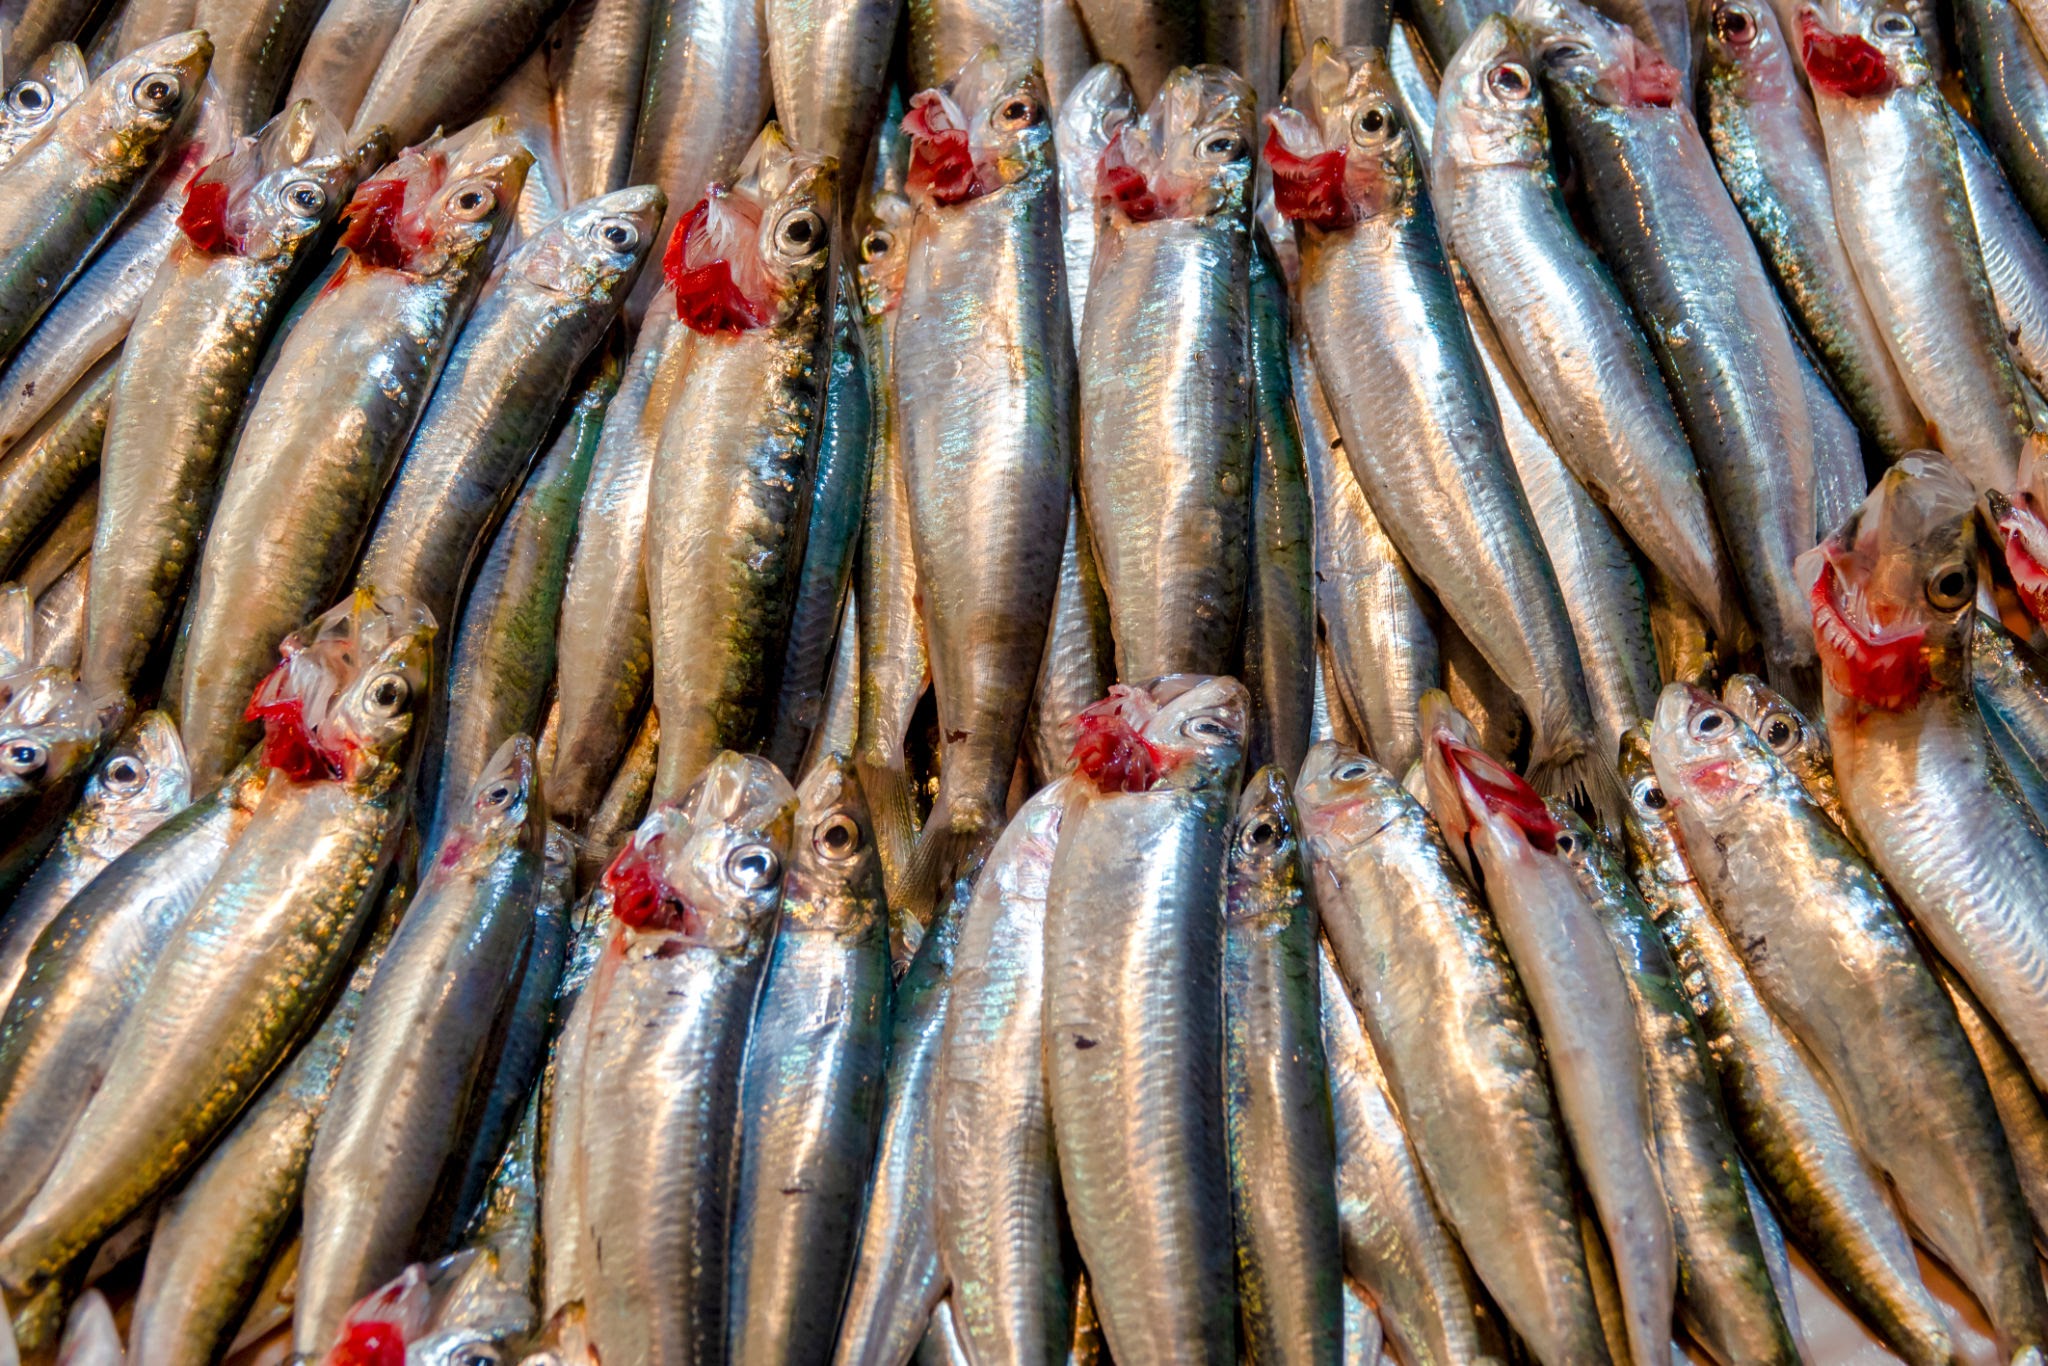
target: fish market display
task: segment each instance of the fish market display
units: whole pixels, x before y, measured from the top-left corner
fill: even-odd
[[[2040,1366],[2048,1352],[2048,51],[2048,0],[73,0],[0,0],[0,1363],[156,1366],[1235,1366]]]

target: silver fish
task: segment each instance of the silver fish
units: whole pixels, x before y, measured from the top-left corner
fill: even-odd
[[[7,85],[0,103],[0,167],[12,161],[22,148],[36,138],[85,93],[90,82],[82,56],[74,43],[56,43]],[[168,31],[179,32],[186,24]]]
[[[576,202],[623,187],[628,184],[654,0],[575,0],[562,16],[545,51],[554,107],[554,124],[570,200]]]
[[[360,139],[379,126],[385,128],[396,145],[409,146],[427,139],[441,124],[470,114],[539,41],[558,7],[549,0],[426,0],[406,8],[354,113],[350,135]]]
[[[308,38],[297,64],[287,102],[311,99],[345,124],[351,123],[412,0],[329,0]]]
[[[217,105],[227,121],[230,137],[252,132],[270,119],[327,0],[196,0],[191,26],[207,31],[214,38],[216,50],[210,73],[209,106]],[[355,142],[369,136],[369,128],[355,133]],[[399,145],[415,139],[398,137]]]
[[[1061,196],[1063,257],[1075,348],[1080,348],[1087,294],[1098,235],[1097,170],[1110,141],[1138,112],[1124,69],[1110,61],[1092,66],[1063,101],[1058,102],[1054,138]]]
[[[858,3],[825,3],[821,0],[762,0],[771,82],[778,119],[797,145],[836,160],[842,189],[850,189],[860,178],[878,120],[883,116],[887,69],[895,39],[900,6],[893,0],[862,0]]]

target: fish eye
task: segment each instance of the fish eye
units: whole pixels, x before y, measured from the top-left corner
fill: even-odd
[[[1928,579],[1925,589],[1927,601],[1938,610],[1951,611],[1967,602],[1971,595],[1970,575],[1966,566],[1959,562],[1940,567]]]
[[[410,685],[400,674],[386,673],[373,682],[368,689],[367,698],[373,710],[384,716],[392,716],[399,712],[410,698]]]
[[[858,853],[863,843],[858,823],[850,816],[842,812],[832,815],[820,825],[813,837],[814,848],[822,856],[831,860],[844,860]]]
[[[1723,7],[1715,15],[1716,32],[1726,41],[1739,45],[1747,44],[1756,36],[1757,26],[1753,16],[1743,6],[1731,4]]]
[[[1332,777],[1341,782],[1348,782],[1360,780],[1366,777],[1369,771],[1368,767],[1364,762],[1354,759],[1336,766],[1332,771]]]
[[[1635,801],[1640,807],[1652,811],[1661,811],[1668,806],[1668,799],[1660,786],[1653,781],[1645,781],[1637,785],[1634,794]]]
[[[1532,83],[1527,69],[1517,62],[1501,62],[1488,73],[1486,79],[1489,89],[1503,100],[1517,104],[1527,99],[1532,92]]]
[[[1917,35],[1917,24],[1909,15],[1901,11],[1894,10],[1885,12],[1877,17],[1873,26],[1876,33],[1887,38],[1905,38]]]
[[[1728,732],[1731,727],[1732,719],[1729,713],[1719,708],[1709,708],[1701,711],[1691,722],[1690,729],[1694,737],[1702,740],[1715,739]]]
[[[1794,747],[1800,736],[1800,727],[1790,718],[1781,714],[1769,717],[1762,726],[1761,737],[1774,753],[1782,754]]]
[[[327,202],[326,190],[319,183],[309,180],[300,180],[288,184],[283,191],[283,198],[300,217],[309,218],[317,216],[325,209]]]
[[[893,245],[893,236],[888,232],[881,229],[870,230],[861,243],[862,260],[871,262],[887,254]]]
[[[813,209],[803,208],[789,213],[776,228],[777,245],[787,254],[800,257],[813,252],[824,240],[825,228],[821,216]]]
[[[8,92],[6,102],[10,111],[23,120],[30,121],[38,120],[49,112],[52,102],[49,90],[41,81],[28,77],[17,83]]]
[[[0,748],[0,768],[13,775],[21,777],[29,776],[42,768],[47,760],[47,749],[37,741],[19,737]]]
[[[1548,46],[1542,54],[1546,65],[1559,66],[1573,63],[1586,59],[1590,54],[1590,50],[1584,44],[1571,40],[1559,40]]]
[[[152,72],[141,77],[132,88],[131,93],[137,103],[148,109],[159,112],[165,111],[175,105],[181,92],[181,83],[176,75],[166,72]]]
[[[1557,852],[1568,856],[1576,850],[1577,846],[1576,836],[1568,831],[1557,834],[1554,840],[1554,846]]]
[[[750,892],[763,890],[774,883],[780,871],[780,862],[773,849],[762,843],[749,843],[735,848],[726,860],[726,872],[742,890]]]
[[[1242,831],[1239,842],[1245,853],[1256,854],[1269,851],[1278,843],[1279,831],[1272,821],[1261,817],[1249,823]]]
[[[496,195],[487,187],[476,183],[457,188],[448,198],[449,209],[457,218],[467,221],[477,221],[488,215],[497,205]]]
[[[998,122],[1005,128],[1018,129],[1029,126],[1037,122],[1039,114],[1037,102],[1027,96],[1020,94],[1011,97],[1003,103],[997,113]]]
[[[1187,719],[1180,728],[1182,734],[1191,739],[1213,741],[1221,741],[1235,739],[1235,731],[1216,718],[1205,715],[1197,715]]]
[[[1393,112],[1384,105],[1373,105],[1359,112],[1354,120],[1354,139],[1363,144],[1377,143],[1389,136],[1394,126]]]
[[[499,1366],[501,1357],[497,1350],[488,1344],[478,1343],[464,1346],[451,1354],[450,1360],[453,1366]]]
[[[141,764],[130,756],[120,755],[110,760],[102,771],[101,780],[104,786],[117,793],[132,792],[141,786],[145,775]]]
[[[631,222],[621,218],[605,218],[595,225],[594,234],[612,252],[623,253],[633,250],[639,244],[639,232]]]
[[[1227,162],[1240,159],[1247,154],[1248,148],[1244,140],[1231,133],[1224,132],[1214,134],[1204,139],[1199,148],[1200,155],[1207,160],[1218,162]]]
[[[483,794],[483,801],[485,805],[496,808],[505,807],[514,797],[514,790],[511,785],[504,783],[495,784]]]

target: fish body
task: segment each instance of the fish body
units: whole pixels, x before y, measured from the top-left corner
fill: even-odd
[[[2044,154],[2042,139],[2048,132],[2048,77],[2039,35],[2040,5],[2002,0],[1970,0],[1957,6],[1952,16],[1958,65],[1973,108],[2014,189],[2036,223],[2048,217],[2048,154]],[[1939,50],[1938,38],[1930,45]]]
[[[624,187],[628,182],[643,79],[648,29],[654,8],[652,0],[575,0],[564,13],[545,52],[554,109],[554,121],[570,202],[574,203]]]
[[[861,174],[875,129],[884,112],[887,68],[896,37],[899,7],[890,0],[864,0],[856,4],[823,3],[819,0],[763,0],[771,84],[778,116],[795,144],[837,161],[843,186],[851,188]]]
[[[102,363],[0,459],[0,564],[14,566],[50,526],[52,517],[61,513],[102,461],[110,398],[114,387],[114,365]]]
[[[380,126],[387,129],[395,145],[407,147],[427,139],[440,125],[471,116],[498,84],[535,46],[561,5],[550,0],[437,0],[406,7],[354,112],[350,133],[359,139]]]
[[[1061,190],[1063,257],[1076,351],[1082,338],[1086,299],[1098,235],[1097,174],[1110,140],[1139,112],[1125,71],[1113,62],[1103,62],[1092,66],[1058,105],[1053,135]]]
[[[209,78],[214,91],[209,103],[217,102],[227,121],[230,137],[254,131],[270,119],[287,87],[300,56],[327,0],[196,0],[190,26],[209,32],[217,46]],[[419,139],[389,130],[399,147]],[[370,135],[367,127],[354,135],[357,142]],[[421,130],[420,136],[432,131],[431,123]],[[339,120],[345,113],[332,113]]]
[[[1176,68],[1191,66],[1204,58],[1204,6],[1184,0],[1074,0],[1073,6],[1099,59],[1123,66],[1141,106],[1149,106]]]
[[[410,0],[332,0],[322,9],[299,57],[287,100],[312,99],[345,124],[351,123],[390,43],[410,5]]]
[[[1026,739],[1033,770],[1048,780],[1071,772],[1078,715],[1102,697],[1116,680],[1115,649],[1108,607],[1086,518],[1077,497],[1071,509],[1061,561],[1059,584],[1031,708]]]
[[[1953,107],[1951,116],[1970,213],[1999,321],[2007,337],[2013,362],[2035,391],[2048,380],[2048,246],[1980,135]]]

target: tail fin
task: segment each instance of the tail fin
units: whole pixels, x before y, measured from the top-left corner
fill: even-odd
[[[921,929],[929,924],[940,890],[950,884],[978,847],[996,833],[988,821],[965,815],[943,823],[935,815],[920,832],[899,886],[888,892],[892,919],[904,914],[913,918]]]
[[[871,814],[875,839],[892,908],[897,904],[896,893],[902,888],[919,833],[919,826],[912,783],[906,767],[887,767],[857,760],[856,771]]]
[[[1604,761],[1582,749],[1563,758],[1532,759],[1527,776],[1531,785],[1543,796],[1560,798],[1589,817],[1589,821],[1609,840],[1621,839],[1627,805],[1625,790],[1612,761]]]

